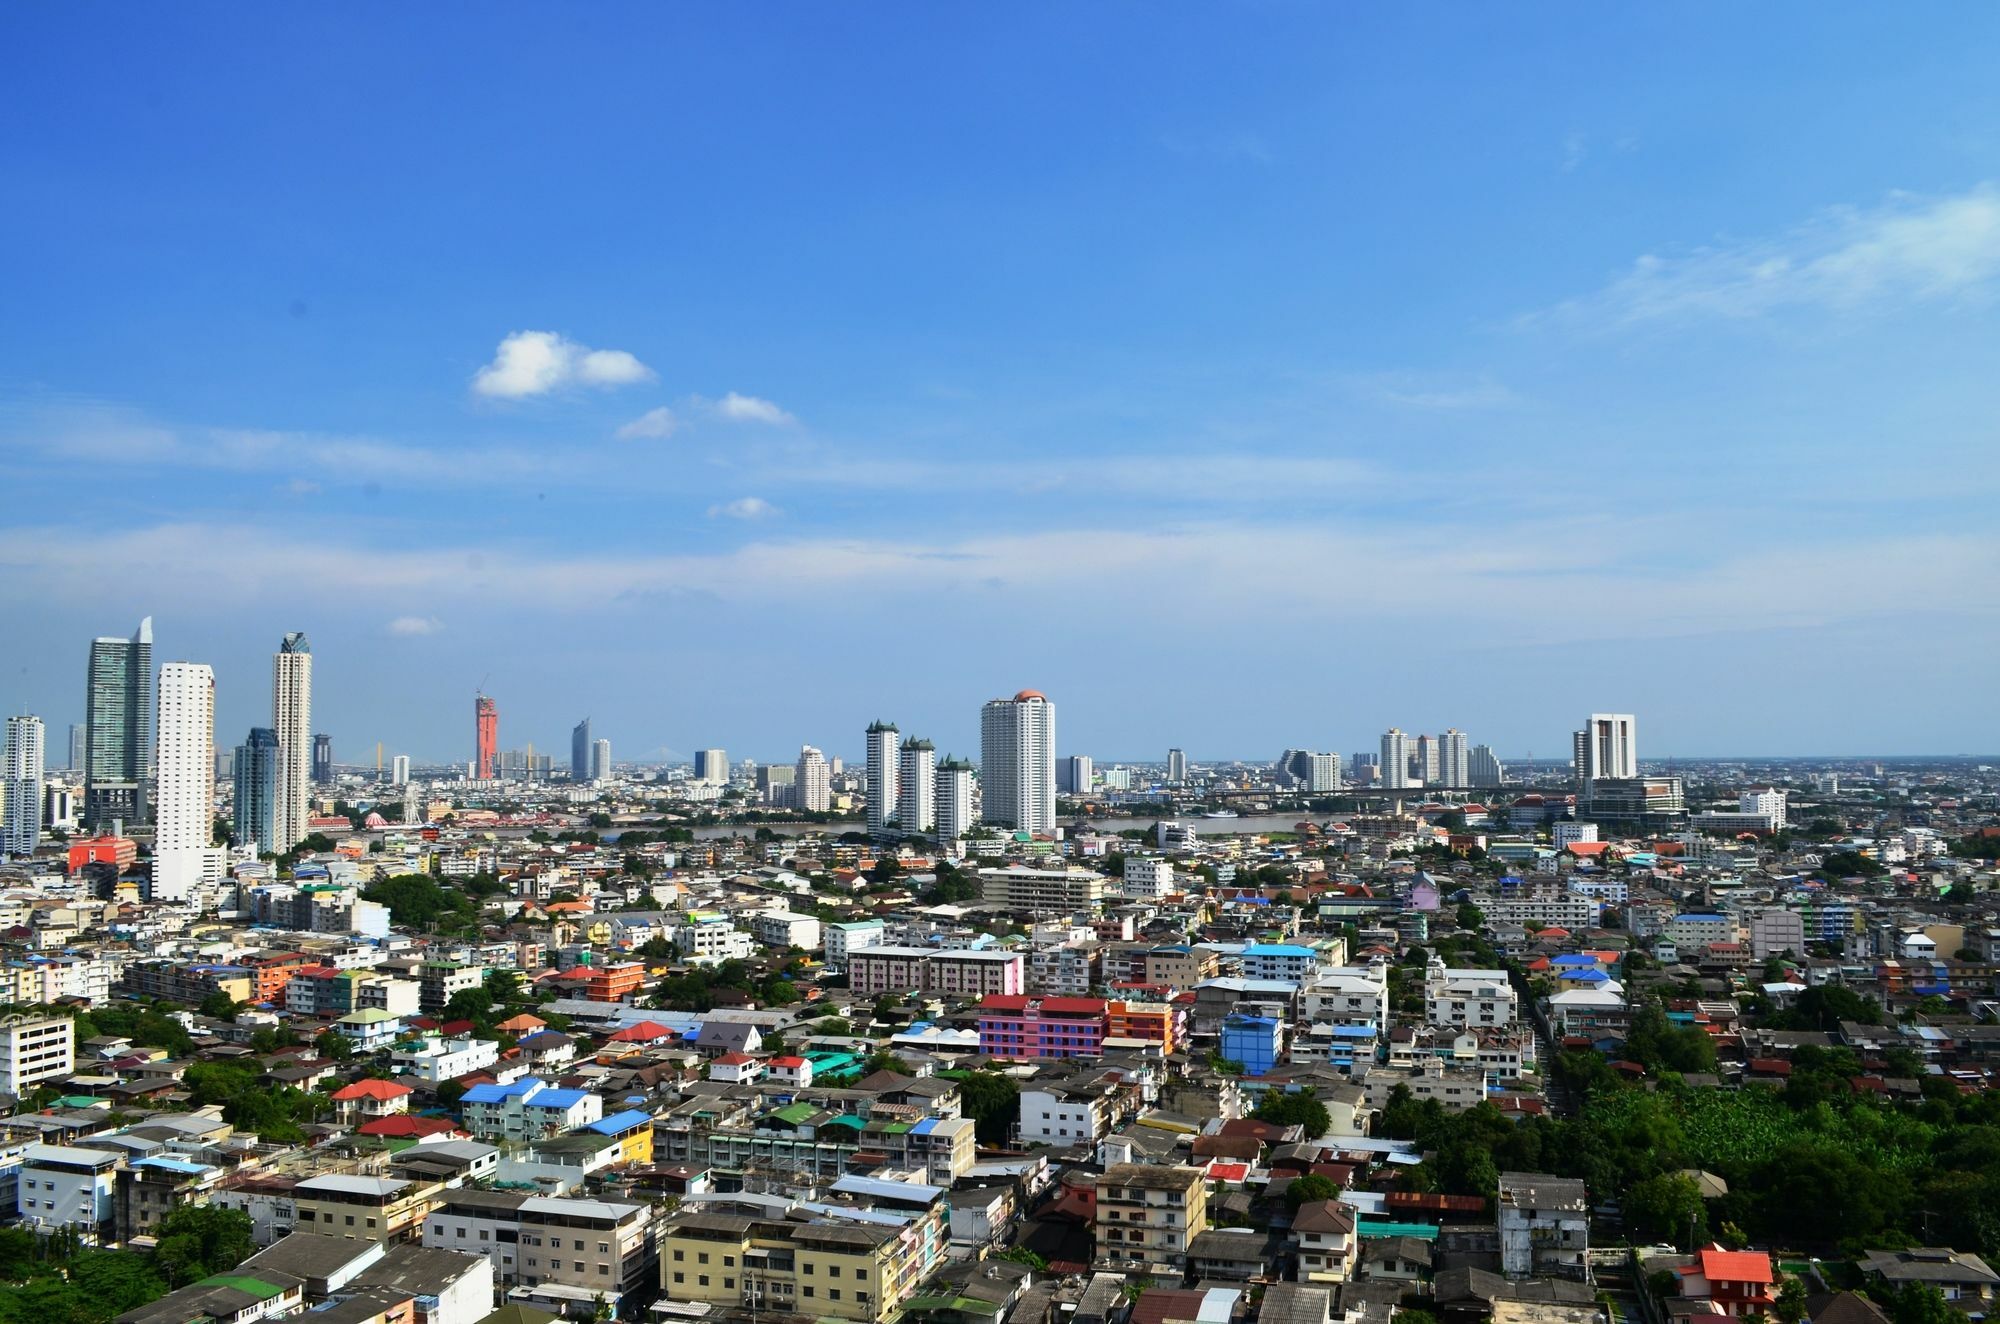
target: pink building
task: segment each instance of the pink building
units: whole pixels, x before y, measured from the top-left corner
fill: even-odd
[[[1102,999],[1066,997],[1031,997],[1020,995],[989,995],[980,1002],[978,1013],[981,1054],[1002,1059],[1027,1059],[1101,1057],[1107,1022],[1107,1003]]]

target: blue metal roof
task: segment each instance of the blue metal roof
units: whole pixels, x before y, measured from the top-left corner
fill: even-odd
[[[542,1091],[525,1101],[528,1107],[568,1108],[590,1096],[588,1091],[579,1089],[560,1089],[553,1088]]]
[[[637,1109],[620,1111],[588,1125],[585,1129],[604,1134],[613,1134],[643,1125],[650,1125],[653,1119],[649,1113]]]

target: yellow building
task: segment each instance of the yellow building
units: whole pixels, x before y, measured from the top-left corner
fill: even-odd
[[[891,1318],[916,1289],[924,1273],[921,1237],[904,1227],[838,1223],[795,1224],[736,1215],[696,1213],[673,1218],[660,1235],[661,1283],[669,1300],[863,1321]]]
[[[1206,1210],[1207,1188],[1203,1168],[1141,1164],[1121,1164],[1108,1168],[1097,1180],[1098,1269],[1117,1272],[1185,1271],[1188,1249],[1195,1237],[1207,1227]]]

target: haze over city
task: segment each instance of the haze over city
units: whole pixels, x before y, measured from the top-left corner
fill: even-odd
[[[15,641],[1,687],[7,707],[75,721],[85,643],[155,616],[161,657],[211,662],[224,731],[252,722],[272,641],[303,628],[319,650],[322,721],[345,753],[384,740],[421,758],[464,759],[476,686],[500,698],[512,736],[552,745],[587,711],[630,758],[678,757],[711,742],[774,758],[811,739],[835,749],[878,714],[969,750],[979,702],[1032,684],[1062,699],[1066,744],[1119,756],[1269,756],[1289,744],[1358,749],[1387,725],[1467,728],[1509,754],[1557,756],[1578,710],[1643,711],[1651,754],[1976,752],[2000,747],[1989,678],[2000,635],[1992,298],[2000,264],[2000,92],[1991,76],[1997,15],[1960,10],[1949,44],[1891,12],[1708,9],[1510,12],[1240,5],[1169,14],[1111,4],[1077,9],[680,10],[376,9],[364,25],[325,12],[16,10],[0,53],[0,165],[14,185],[0,238],[17,255],[0,324],[0,472],[11,495],[0,586]]]

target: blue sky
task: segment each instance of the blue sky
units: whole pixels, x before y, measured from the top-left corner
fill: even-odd
[[[1065,752],[1271,756],[1284,746],[1367,749],[1382,728],[1463,729],[1511,754],[1556,755],[1589,710],[1638,712],[1644,754],[2000,751],[1993,680],[2000,643],[2000,320],[2000,10],[1957,6],[1920,23],[1881,7],[1256,5],[15,7],[0,17],[0,484],[0,602],[13,626],[0,704],[76,721],[87,640],[155,615],[159,654],[215,664],[223,742],[263,718],[277,638],[304,628],[317,652],[319,721],[341,751],[465,757],[479,682],[501,703],[503,744],[558,748],[585,712],[624,759],[723,744],[735,755],[788,756],[803,740],[852,754],[870,717],[970,750],[981,700],[1031,685],[1056,698]]]

